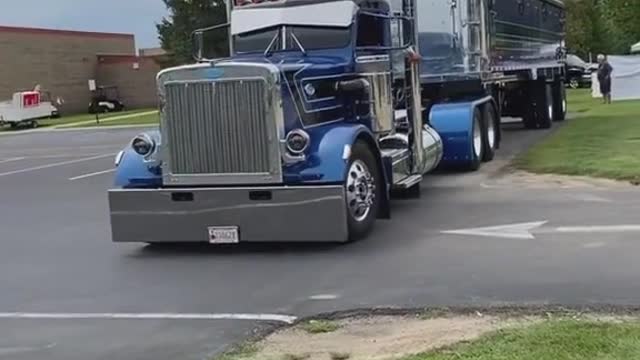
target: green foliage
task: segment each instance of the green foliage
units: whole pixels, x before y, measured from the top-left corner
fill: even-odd
[[[567,34],[567,45],[570,51],[586,59],[589,53],[596,54],[600,53],[609,54],[627,54],[631,46],[640,40],[640,5],[640,1],[634,0],[566,0],[567,16],[566,30]]]
[[[640,128],[638,124],[638,114],[640,110],[640,101],[623,101],[615,102],[611,105],[603,105],[601,99],[593,99],[587,90],[570,91],[568,98],[570,113],[574,114],[563,127],[516,159],[516,166],[535,173],[553,173],[569,175],[580,175],[625,180],[635,183],[640,182]]]
[[[636,322],[610,323],[591,321],[571,320],[548,320],[533,326],[501,330],[470,343],[463,343],[441,350],[408,357],[403,360],[547,360],[616,360],[637,359],[640,352],[640,324]]]
[[[170,54],[170,61],[168,65],[178,65],[193,62],[192,53],[193,53],[191,36],[194,30],[226,23],[226,6],[224,0],[163,0],[168,10],[170,15],[162,20],[160,24],[157,24],[157,28],[162,47]],[[218,36],[214,38],[208,36],[207,41],[214,43],[215,46],[226,47],[227,38],[221,32],[217,32]]]
[[[325,320],[311,320],[302,324],[301,327],[303,330],[311,334],[331,333],[339,329],[341,327],[336,322]]]

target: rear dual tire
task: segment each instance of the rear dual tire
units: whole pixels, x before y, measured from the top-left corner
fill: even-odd
[[[553,120],[558,122],[566,120],[567,107],[566,92],[566,88],[561,80],[557,80],[553,82],[552,92],[553,114]]]

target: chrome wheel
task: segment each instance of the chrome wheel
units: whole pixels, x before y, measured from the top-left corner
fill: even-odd
[[[351,165],[348,174],[346,188],[347,205],[351,215],[355,221],[360,222],[366,219],[372,209],[374,203],[376,186],[375,180],[367,166],[362,160],[355,160]]]
[[[554,117],[553,103],[554,102],[550,101],[548,107],[548,113],[549,119],[553,119]]]
[[[569,84],[572,89],[578,89],[579,87],[579,83],[577,79],[571,79]]]
[[[567,103],[566,99],[563,99],[562,102],[562,113],[565,114],[567,110]]]
[[[479,117],[475,117],[474,119],[473,136],[473,140],[474,154],[477,158],[481,155],[482,147],[482,128],[480,122]]]

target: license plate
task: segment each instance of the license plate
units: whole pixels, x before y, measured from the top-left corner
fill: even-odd
[[[224,227],[208,227],[209,239],[210,244],[234,244],[239,242],[239,231],[237,226],[228,226]]]

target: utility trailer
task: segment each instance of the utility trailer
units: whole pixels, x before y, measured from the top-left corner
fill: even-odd
[[[562,77],[562,4],[558,2],[490,0],[444,1],[412,0],[236,0],[228,5],[230,23],[196,31],[193,38],[198,63],[164,70],[157,77],[161,120],[159,130],[138,135],[117,157],[115,187],[108,192],[113,241],[157,243],[188,242],[228,243],[274,241],[348,241],[363,238],[371,231],[377,219],[391,218],[391,193],[419,197],[422,177],[438,166],[454,166],[474,170],[492,157],[500,142],[500,113],[524,117],[527,127],[546,127],[552,115],[547,106],[565,98],[554,87]],[[220,58],[210,49],[220,49],[219,42],[229,39],[229,57]],[[540,25],[552,17],[558,25],[553,29]],[[535,30],[539,37],[526,33]]]
[[[46,92],[34,91],[21,91],[13,94],[12,100],[4,101],[0,102],[0,125],[7,124],[14,128],[24,124],[29,125],[32,127],[37,127],[39,119],[59,117],[58,109],[54,106],[50,100],[50,94]]]

